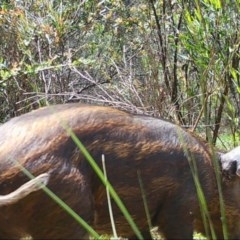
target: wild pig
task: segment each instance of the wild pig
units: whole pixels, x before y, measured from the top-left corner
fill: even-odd
[[[45,173],[50,175],[47,186],[65,202],[100,234],[106,233],[111,234],[111,229],[105,188],[89,164],[65,130],[63,125],[67,125],[71,128],[88,150],[99,166],[101,166],[101,154],[105,155],[108,179],[119,195],[145,239],[149,239],[150,235],[138,176],[140,171],[151,220],[153,226],[158,226],[161,233],[166,239],[192,239],[194,229],[205,234],[191,168],[191,161],[195,161],[199,178],[208,206],[209,213],[218,239],[223,238],[221,216],[219,208],[219,198],[213,161],[213,157],[208,147],[196,138],[178,126],[166,121],[146,116],[134,115],[108,107],[92,106],[77,104],[67,104],[43,108],[21,116],[14,118],[0,127],[0,194],[4,195],[10,193],[25,183],[28,179],[15,164],[15,159],[35,176]],[[33,239],[83,239],[86,235],[86,231],[70,216],[42,191],[35,191],[17,202],[0,208],[0,239],[18,238],[31,235]],[[221,177],[229,235],[233,239],[240,238],[240,181],[237,177],[230,180]],[[118,235],[132,239],[136,238],[133,231],[116,205],[112,203],[115,222]]]

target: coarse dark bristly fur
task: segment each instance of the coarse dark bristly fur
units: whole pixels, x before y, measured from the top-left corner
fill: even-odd
[[[9,194],[29,180],[14,163],[15,159],[35,176],[45,173],[49,174],[50,178],[47,186],[65,202],[100,234],[111,233],[111,228],[106,197],[106,190],[84,157],[64,129],[62,124],[68,124],[88,150],[97,163],[101,166],[101,154],[105,155],[108,178],[130,213],[133,219],[146,239],[150,237],[137,171],[140,171],[153,227],[158,225],[160,233],[167,239],[192,239],[193,231],[204,232],[196,191],[188,161],[187,154],[196,162],[200,181],[207,201],[210,214],[218,239],[223,238],[218,193],[215,174],[212,162],[213,158],[206,146],[193,136],[178,126],[163,120],[145,116],[134,115],[108,107],[92,106],[77,104],[66,104],[43,108],[15,118],[4,124],[0,128],[0,195]],[[0,207],[0,239],[15,239],[30,235],[34,239],[81,239],[86,235],[86,231],[70,216],[41,190],[29,194],[15,204]],[[240,182],[237,177],[227,181],[222,181],[224,198],[230,238],[240,238]],[[116,205],[113,202],[113,212],[118,234],[123,237],[135,238],[134,233]]]

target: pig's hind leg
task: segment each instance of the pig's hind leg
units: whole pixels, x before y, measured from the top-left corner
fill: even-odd
[[[29,232],[33,239],[85,239],[87,233],[80,223],[75,220],[67,211],[43,192],[39,196],[35,198],[38,203],[33,206],[34,212],[31,216],[31,223],[28,228]],[[88,180],[77,170],[69,173],[55,175],[50,180],[48,187],[53,192],[76,213],[91,226],[93,222],[93,199]]]

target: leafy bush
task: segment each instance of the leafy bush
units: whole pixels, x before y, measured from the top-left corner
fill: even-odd
[[[30,1],[10,1],[0,1],[1,10],[0,15],[0,105],[0,118],[2,122],[9,118],[46,104],[59,103],[78,101],[99,104],[106,104],[136,113],[142,113],[167,118],[184,126],[201,132],[209,142],[216,143],[220,131],[230,133],[234,136],[239,136],[239,126],[240,104],[239,91],[240,87],[239,76],[239,7],[239,1],[202,0],[192,1],[167,1],[141,0],[136,2],[115,0],[104,0],[99,2],[95,0],[75,1],[46,0]],[[237,138],[233,137],[233,144],[237,144]]]

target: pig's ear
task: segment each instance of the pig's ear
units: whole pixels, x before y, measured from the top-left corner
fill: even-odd
[[[229,152],[224,154],[220,154],[219,160],[220,158],[220,163],[222,170],[222,171],[225,176],[232,177],[238,175],[240,178],[240,146],[235,148]]]

